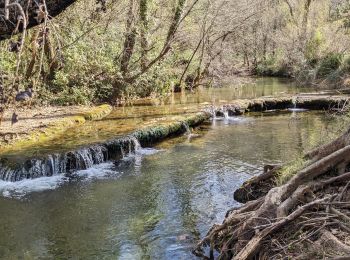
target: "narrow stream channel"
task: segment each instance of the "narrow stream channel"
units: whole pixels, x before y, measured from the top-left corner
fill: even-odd
[[[193,245],[208,229],[213,223],[221,222],[227,209],[237,205],[232,196],[234,190],[248,178],[260,173],[264,164],[284,162],[295,158],[310,147],[327,132],[327,128],[331,123],[324,113],[307,111],[302,113],[266,114],[253,114],[243,117],[220,118],[200,127],[191,138],[186,135],[163,142],[152,148],[141,148],[121,161],[104,163],[83,171],[75,172],[75,178],[68,179],[62,175],[22,181],[15,183],[0,181],[0,259],[176,259],[196,259],[191,253]],[[277,92],[289,90],[288,86],[280,83]],[[109,134],[100,133],[95,139],[108,138]]]

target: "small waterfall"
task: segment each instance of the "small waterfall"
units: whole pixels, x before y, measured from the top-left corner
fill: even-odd
[[[185,135],[191,136],[189,135],[191,135],[191,131],[189,126],[186,122],[182,122],[182,124],[185,129]]]
[[[216,112],[214,107],[210,110],[210,114],[212,115],[213,120],[216,120]]]
[[[205,110],[205,112],[209,113],[214,121],[216,118],[216,110],[214,106],[210,106],[212,107],[207,107]]]
[[[292,100],[293,106],[293,108],[289,108],[288,110],[293,112],[293,116],[295,112],[302,112],[307,111],[307,109],[301,108],[297,108],[298,103],[297,98],[298,97],[294,97]]]
[[[229,112],[227,110],[223,112],[224,116],[225,119],[229,119]]]
[[[125,150],[123,146],[120,146],[121,157],[123,158],[127,156],[126,155]]]
[[[78,149],[74,151],[65,152],[60,154],[51,154],[41,158],[29,159],[20,163],[14,162],[4,159],[0,160],[0,180],[14,182],[26,179],[31,179],[69,173],[79,170],[84,170],[90,168],[94,165],[103,163],[110,160],[118,160],[128,156],[133,155],[142,149],[140,142],[135,136],[128,136],[126,137],[113,140],[106,142],[106,143]]]
[[[140,143],[138,139],[136,137],[132,136],[131,135],[130,139],[133,145],[133,149],[134,153],[138,153],[136,152],[138,151],[142,148]]]

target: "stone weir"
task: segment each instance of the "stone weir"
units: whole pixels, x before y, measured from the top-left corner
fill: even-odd
[[[5,158],[0,159],[0,180],[13,182],[17,181],[61,174],[68,174],[78,170],[83,170],[104,162],[118,160],[130,154],[135,153],[140,146],[147,146],[166,138],[185,133],[189,127],[193,127],[198,125],[209,119],[212,115],[207,112],[202,112],[186,117],[182,120],[171,122],[173,123],[152,126],[144,129],[138,130],[124,137],[111,140],[101,143],[77,149],[77,150],[47,155],[39,158],[30,158],[21,163],[8,160]]]
[[[206,107],[205,110],[209,112],[214,116],[232,116],[241,115],[247,112],[261,112],[274,110],[297,109],[322,110],[328,110],[339,111],[343,110],[348,103],[350,99],[350,95],[320,95],[309,93],[311,94],[301,94],[296,96],[274,97],[265,97],[249,100],[235,100],[231,102],[226,102],[219,106],[211,105]]]
[[[124,137],[111,140],[105,142],[84,147],[71,151],[52,154],[35,158],[31,158],[27,159],[22,162],[16,162],[6,158],[0,158],[0,180],[13,182],[17,181],[61,174],[69,174],[75,171],[87,169],[96,164],[120,159],[128,155],[136,152],[139,147],[144,146],[148,146],[163,139],[188,132],[189,127],[197,126],[212,117],[221,116],[231,116],[240,115],[246,112],[254,112],[274,110],[279,110],[291,108],[299,108],[319,110],[327,110],[331,109],[338,110],[343,108],[348,102],[349,96],[337,96],[315,95],[310,94],[306,95],[279,97],[267,97],[250,100],[237,100],[216,106],[209,106],[205,107],[203,112],[188,116],[183,119],[167,124],[156,125],[136,131]]]

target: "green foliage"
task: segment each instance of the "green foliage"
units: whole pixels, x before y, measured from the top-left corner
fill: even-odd
[[[293,5],[291,10],[285,3],[277,3],[262,11],[240,9],[239,1],[229,1],[223,6],[200,0],[188,17],[184,18],[190,8],[191,2],[184,0],[169,1],[145,0],[138,1],[133,10],[133,26],[135,45],[127,52],[124,45],[126,34],[126,26],[129,16],[129,0],[109,1],[104,12],[98,12],[95,0],[79,1],[49,23],[49,39],[52,44],[51,53],[44,49],[44,32],[42,24],[35,29],[39,34],[35,65],[32,73],[26,73],[33,57],[33,43],[34,30],[29,30],[19,72],[19,89],[24,89],[33,83],[38,96],[52,104],[77,104],[96,103],[141,97],[165,95],[178,80],[191,60],[182,82],[188,82],[205,69],[205,75],[221,77],[236,71],[245,70],[241,65],[253,64],[254,72],[262,76],[295,76],[304,81],[310,81],[326,78],[335,82],[349,73],[349,59],[344,59],[340,53],[347,49],[349,41],[343,25],[347,19],[344,15],[350,10],[349,0],[330,5],[325,1],[314,1],[310,8],[307,24],[302,24],[303,9]],[[5,75],[14,80],[16,66],[16,53],[8,52],[9,41],[1,41],[0,46],[0,76]],[[127,71],[121,72],[121,61],[124,53],[129,53]],[[59,59],[59,65],[52,74],[50,57],[54,56],[53,51]],[[247,19],[227,21],[228,17],[234,17],[243,12],[247,15]],[[203,39],[203,45],[197,45],[202,33],[207,30],[207,34]],[[145,66],[154,59],[151,68]],[[327,5],[331,10],[324,10]],[[222,32],[230,32],[227,36]],[[17,35],[12,40],[17,41]],[[192,57],[195,49],[197,53]],[[256,14],[251,16],[250,11]],[[172,34],[176,31],[176,37]]]
[[[324,42],[324,38],[321,31],[317,29],[313,36],[307,43],[305,49],[305,57],[307,60],[307,61],[312,67],[316,65],[319,58],[319,54],[321,50],[321,48]]]
[[[348,57],[344,57],[342,65],[342,70],[346,72],[350,73],[350,56],[346,56]]]
[[[344,28],[349,29],[350,27],[350,15],[349,17],[350,9],[350,1],[348,0],[343,0],[337,7],[333,13],[332,14],[332,18],[335,19],[342,19],[343,24]]]
[[[173,81],[180,75],[184,65],[179,66],[175,65],[178,58],[188,58],[191,52],[190,45],[185,48],[179,56],[177,51],[166,56],[153,65],[146,73],[132,81],[124,80],[120,70],[121,56],[123,52],[125,34],[124,30],[127,19],[127,12],[123,12],[123,5],[127,5],[129,1],[121,1],[121,6],[110,3],[105,13],[96,13],[95,0],[81,1],[69,8],[61,15],[54,26],[48,29],[52,32],[51,41],[54,50],[62,65],[49,77],[50,61],[49,56],[40,44],[38,46],[34,68],[30,76],[26,80],[26,72],[33,56],[32,47],[32,38],[35,34],[33,29],[28,31],[27,44],[23,51],[21,65],[19,73],[21,84],[20,89],[24,89],[34,81],[34,86],[39,102],[62,105],[97,103],[151,96],[163,95],[169,92]],[[153,32],[147,32],[156,26],[152,16],[160,8],[155,1],[141,0],[139,10],[135,10],[140,16],[136,22],[136,44],[131,58],[127,77],[136,74],[142,69],[141,62],[142,48],[140,36],[140,32],[145,33],[152,45],[147,53],[147,60],[150,61],[158,56],[163,47],[166,36],[177,28],[186,4],[186,0],[178,0],[175,10],[173,5],[162,9],[163,16],[170,21],[169,25],[157,29]],[[16,53],[7,52],[9,41],[1,41],[0,46],[0,76],[7,75],[14,77],[16,66]],[[43,43],[42,38],[42,26],[36,27],[39,32],[38,43]],[[114,15],[118,9],[118,16]]]
[[[271,55],[266,58],[266,59],[256,65],[255,69],[255,73],[260,76],[275,76],[284,77],[289,75],[288,68],[288,66],[281,61],[278,57],[277,55]]]
[[[306,162],[303,158],[300,157],[294,160],[290,163],[285,166],[280,170],[279,169],[277,179],[276,181],[278,186],[282,185],[289,181],[296,173],[304,167]]]
[[[339,53],[330,53],[320,60],[320,62],[317,71],[317,77],[325,77],[329,75],[333,72],[334,72],[340,67],[342,63],[343,55]]]
[[[171,89],[171,83],[177,75],[172,73],[172,72],[169,68],[167,63],[155,65],[148,73],[142,75],[135,81],[131,83],[120,81],[116,81],[115,85],[113,86],[114,90],[114,95],[123,100],[127,100],[152,96],[162,96],[167,94]],[[106,94],[110,93],[107,88]]]
[[[66,89],[58,94],[51,97],[51,102],[52,104],[61,105],[72,105],[76,104],[85,105],[90,103],[90,100],[92,100],[91,95],[91,91],[90,93],[88,89],[81,88],[77,88],[71,87],[73,88]]]
[[[6,51],[0,51],[0,72],[4,73],[5,71],[8,72],[14,72],[16,68],[16,57],[14,53],[10,53]],[[7,42],[2,42],[4,43],[0,44],[0,50],[3,50],[7,48]]]

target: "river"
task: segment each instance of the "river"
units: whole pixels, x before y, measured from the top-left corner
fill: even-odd
[[[206,232],[211,225],[222,221],[227,210],[239,204],[233,200],[233,191],[251,176],[261,173],[264,164],[285,162],[297,157],[304,151],[310,149],[326,132],[332,120],[322,112],[307,111],[300,113],[282,113],[274,114],[252,113],[244,116],[215,119],[201,126],[190,135],[188,134],[162,142],[153,147],[137,149],[136,153],[128,154],[120,161],[103,163],[75,173],[73,178],[68,178],[63,175],[13,182],[0,181],[0,259],[196,259],[191,253],[192,247]],[[115,135],[122,135],[144,123],[168,120],[185,110],[189,112],[207,102],[212,103],[239,98],[251,98],[283,92],[295,93],[303,91],[292,84],[274,79],[266,79],[244,87],[229,87],[218,89],[202,90],[192,94],[163,101],[157,104],[116,109],[106,120],[91,123],[71,131],[64,137],[44,146],[46,152],[71,148],[108,139]],[[42,145],[25,152],[31,156],[43,149]],[[11,154],[12,158],[21,158],[23,151]]]

